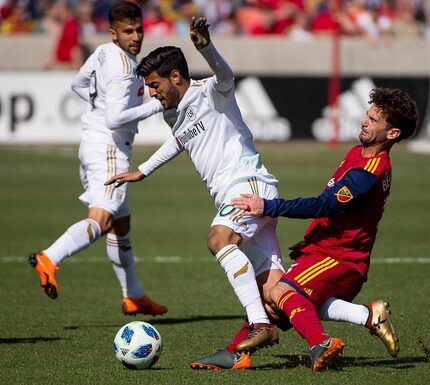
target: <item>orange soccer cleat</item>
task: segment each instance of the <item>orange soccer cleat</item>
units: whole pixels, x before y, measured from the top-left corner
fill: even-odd
[[[343,341],[337,338],[330,338],[312,347],[310,351],[310,355],[312,364],[312,371],[315,372],[327,370],[332,361],[337,357],[343,353],[343,347],[346,345]]]
[[[191,369],[221,370],[232,370],[247,369],[251,367],[251,361],[250,356],[246,353],[232,353],[225,349],[221,349],[214,353],[201,357],[190,364]]]
[[[46,295],[52,299],[56,299],[59,294],[59,290],[58,285],[55,278],[55,272],[60,269],[50,261],[51,260],[42,252],[34,252],[30,254],[28,259],[28,263],[37,271],[40,277],[41,285],[43,288]]]
[[[152,316],[158,315],[162,315],[168,311],[167,307],[158,304],[151,299],[145,294],[142,298],[138,299],[129,298],[125,297],[122,300],[122,307],[124,315],[134,315],[138,314],[154,315]]]

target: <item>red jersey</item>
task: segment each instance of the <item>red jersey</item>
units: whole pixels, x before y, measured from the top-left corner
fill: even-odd
[[[377,178],[376,183],[369,193],[362,197],[355,208],[344,215],[327,218],[317,218],[312,221],[305,234],[306,247],[301,250],[306,254],[321,254],[326,255],[336,260],[345,262],[357,270],[366,278],[370,263],[370,256],[376,237],[378,224],[383,214],[385,202],[390,192],[391,178],[391,166],[389,154],[385,152],[370,158],[360,156],[363,147],[359,145],[351,149],[327,184],[326,190],[343,179],[350,170],[357,169],[362,169],[372,174]],[[354,200],[353,193],[345,186],[335,193],[337,200],[342,203]]]
[[[56,58],[58,62],[63,63],[68,63],[72,61],[72,53],[74,49],[79,46],[80,40],[79,24],[77,18],[68,18],[65,23],[59,40],[57,44],[56,51]]]

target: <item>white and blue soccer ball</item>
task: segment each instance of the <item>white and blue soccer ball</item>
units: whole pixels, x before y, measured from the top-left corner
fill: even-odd
[[[160,334],[155,327],[148,323],[141,321],[135,321],[126,324],[116,334],[113,347],[115,356],[125,366],[130,369],[146,369],[152,367],[158,360],[162,351],[162,339]]]

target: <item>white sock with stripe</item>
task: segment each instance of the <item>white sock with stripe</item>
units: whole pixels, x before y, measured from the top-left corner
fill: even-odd
[[[249,322],[253,324],[260,323],[270,323],[263,306],[259,291],[255,277],[255,273],[252,264],[243,252],[234,244],[224,246],[215,256],[226,274],[233,288],[236,295],[245,309]]]
[[[106,249],[114,271],[122,288],[123,297],[127,297],[137,299],[143,297],[144,293],[136,274],[135,269],[135,263],[130,240],[128,235],[122,236],[118,236],[108,232],[106,239]]]
[[[98,223],[92,219],[88,218],[70,226],[63,235],[59,238],[48,248],[44,252],[55,265],[59,265],[64,259],[86,248],[101,236],[101,229]]]
[[[369,310],[363,305],[355,304],[339,299],[331,297],[327,300],[317,312],[320,319],[323,320],[341,321],[363,326],[365,325],[369,315]]]

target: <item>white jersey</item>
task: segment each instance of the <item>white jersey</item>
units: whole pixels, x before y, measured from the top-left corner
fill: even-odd
[[[99,46],[80,69],[72,84],[73,89],[89,103],[86,112],[82,117],[82,140],[94,143],[116,144],[119,140],[130,145],[133,141],[137,128],[138,120],[123,124],[117,129],[113,130],[108,127],[106,121],[107,106],[113,103],[124,110],[143,104],[144,81],[136,75],[135,70],[137,66],[137,61],[135,56],[129,54],[113,43],[107,43]],[[75,88],[81,88],[86,95],[79,93]]]
[[[213,77],[197,81],[192,80],[189,88],[177,108],[179,114],[176,122],[172,129],[172,133],[180,145],[184,148],[202,179],[206,184],[214,199],[219,192],[224,192],[232,184],[242,177],[258,175],[268,181],[276,182],[275,178],[269,174],[260,160],[260,155],[255,148],[251,132],[243,120],[234,95],[234,86],[227,92],[221,93],[215,89],[214,84],[217,78]]]
[[[217,81],[217,75],[209,78],[197,81],[191,80],[190,86],[184,95],[177,108],[177,118],[171,129],[174,139],[168,141],[146,162],[140,165],[139,169],[143,174],[148,175],[163,164],[170,160],[181,151],[185,150],[195,166],[198,173],[206,184],[211,195],[215,200],[218,207],[229,187],[244,178],[254,176],[269,183],[279,182],[269,173],[261,162],[260,155],[255,148],[251,132],[243,120],[234,95],[234,78],[228,79],[221,86]],[[208,49],[208,55],[218,55],[212,45]]]

